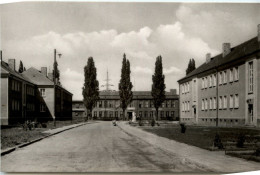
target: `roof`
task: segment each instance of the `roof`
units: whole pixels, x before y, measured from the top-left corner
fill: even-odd
[[[210,62],[206,63],[204,63],[196,69],[191,72],[183,78],[179,80],[178,81],[178,82],[183,81],[194,76],[206,71],[211,70],[209,69],[217,68],[231,62],[235,61],[259,51],[260,51],[260,44],[257,37],[255,37],[235,47],[231,48],[231,52],[223,58],[222,53],[212,58],[211,58]]]
[[[5,75],[11,75],[16,77],[24,81],[28,82],[32,84],[34,84],[31,80],[16,71],[11,69],[8,64],[9,63],[7,63],[3,61],[1,63],[1,75],[7,74]]]
[[[41,86],[46,85],[44,86],[48,85],[46,86],[50,85],[53,86],[54,84],[54,82],[46,76],[45,75],[41,73],[42,72],[33,67],[32,67],[22,73],[22,75],[26,77],[31,80],[31,81],[37,85]],[[61,88],[67,92],[71,94],[73,94],[60,85],[55,85],[58,86],[60,88]]]
[[[53,85],[53,81],[51,80],[46,76],[40,72],[40,71],[33,67],[30,68],[22,73],[25,77],[29,78],[32,82],[38,85]]]

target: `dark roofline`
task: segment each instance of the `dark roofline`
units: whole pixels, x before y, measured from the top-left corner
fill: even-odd
[[[238,45],[231,48],[231,53],[224,57],[222,57],[222,53],[219,54],[211,58],[209,63],[205,63],[205,62],[202,64],[197,68],[184,77],[180,79],[177,81],[178,83],[183,82],[185,82],[185,80],[188,80],[200,74],[204,73],[213,69],[217,69],[216,70],[225,65],[240,59],[242,58],[246,58],[249,56],[253,55],[258,52],[260,51],[260,44],[257,39],[257,37],[255,37],[241,44],[238,44]],[[256,45],[258,44],[254,50],[248,53],[245,53],[241,55],[235,55],[233,58],[232,56],[241,50],[235,50],[238,49],[244,46],[244,47],[252,43]],[[202,68],[208,64],[209,65],[210,63],[213,64],[213,61],[216,62],[214,66],[209,66],[209,68],[204,69],[200,71],[197,71],[201,68]],[[227,58],[229,59],[227,60],[223,60]],[[257,44],[255,44],[256,42]],[[235,52],[232,52],[233,51]]]
[[[27,79],[21,74],[17,72],[16,71],[11,69],[9,66],[9,64],[4,61],[1,62],[1,67],[7,71],[9,73],[2,73],[1,71],[1,75],[5,75],[7,77],[11,77],[13,76],[21,80],[22,81],[24,81],[32,85],[36,86],[36,84]]]

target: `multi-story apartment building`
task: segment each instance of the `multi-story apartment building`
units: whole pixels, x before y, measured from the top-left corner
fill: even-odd
[[[8,125],[13,124],[18,122],[21,123],[25,120],[33,120],[37,113],[36,112],[38,107],[37,102],[36,95],[35,97],[36,91],[37,86],[28,79],[15,71],[15,59],[8,59],[8,63],[1,61],[1,125]]]
[[[120,106],[120,99],[118,91],[100,91],[100,100],[96,103],[94,108],[92,112],[93,119],[107,120],[118,119],[123,119],[123,112]],[[126,113],[126,120],[131,120],[133,116],[135,116],[144,120],[148,120],[152,118],[155,113],[155,109],[153,105],[151,93],[150,91],[133,91],[133,100],[127,108]],[[166,92],[166,99],[162,105],[159,109],[159,120],[178,120],[179,116],[179,98],[177,94],[175,89],[171,89],[170,92]],[[73,117],[86,117],[86,110],[84,106],[83,101],[73,101]]]
[[[54,116],[56,120],[72,119],[72,94],[61,86],[56,84],[55,88],[55,100],[54,100],[54,84],[51,75],[47,76],[47,68],[42,68],[40,72],[34,68],[30,68],[22,73],[17,73],[15,65],[15,59],[9,59],[8,63],[4,62],[1,57],[1,125],[14,125],[12,124],[22,123],[27,120],[35,120],[42,121],[53,120]],[[55,106],[55,111],[55,115],[54,114],[54,106]],[[54,105],[54,101],[57,104]]]
[[[42,67],[40,71],[32,67],[22,73],[23,76],[29,79],[35,84],[37,85],[37,89],[40,95],[40,102],[39,100],[40,106],[40,110],[39,118],[46,118],[47,115],[50,119],[63,120],[72,119],[72,96],[73,94],[68,91],[63,87],[60,85],[55,85],[55,90],[54,87],[54,83],[52,78],[52,74],[47,75],[47,67]],[[54,95],[55,92],[55,97]]]
[[[235,47],[231,48],[230,43],[223,43],[223,53],[211,58],[210,54],[206,54],[206,62],[178,81],[180,90],[180,122],[193,123],[203,125],[230,126],[240,126],[247,125],[260,126],[260,83],[259,79],[260,75],[260,25],[258,25],[258,36],[251,39]]]

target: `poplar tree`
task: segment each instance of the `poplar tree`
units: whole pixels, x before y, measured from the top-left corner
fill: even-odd
[[[87,120],[88,118],[88,117],[92,118],[92,111],[96,102],[99,100],[99,83],[96,77],[97,76],[96,69],[94,61],[92,57],[89,57],[88,60],[87,64],[84,68],[84,73],[85,77],[83,89],[82,93],[83,97],[83,101],[85,106],[87,110]]]
[[[196,69],[195,61],[193,58],[189,60],[188,66],[186,70],[186,75],[190,73],[191,72]]]
[[[161,106],[165,99],[165,89],[166,87],[164,82],[165,78],[164,74],[163,73],[162,58],[163,57],[159,56],[156,58],[155,67],[155,71],[153,77],[152,75],[152,80],[153,84],[152,85],[152,89],[151,94],[153,98],[153,103],[156,110],[156,117],[158,120],[158,108]],[[153,116],[153,123],[154,123],[156,119]]]
[[[19,68],[18,72],[21,73],[25,70],[24,69],[22,61],[20,60]]]
[[[121,107],[123,111],[123,118],[125,121],[125,111],[127,107],[131,102],[133,97],[132,88],[133,86],[130,77],[131,72],[130,68],[130,64],[129,60],[126,59],[126,55],[124,53],[123,57],[121,73],[121,77],[119,85],[119,92],[121,104]]]

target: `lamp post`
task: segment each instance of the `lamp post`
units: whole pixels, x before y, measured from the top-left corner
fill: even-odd
[[[56,59],[56,55],[59,54],[58,55],[60,58],[62,54],[61,53],[57,53],[57,51],[56,50],[55,48],[54,51],[54,68],[53,72],[54,70],[53,75],[54,89],[54,127],[56,127],[56,114],[55,116],[56,108],[56,89],[55,91],[56,87],[56,69],[57,65],[56,67],[57,62]]]

